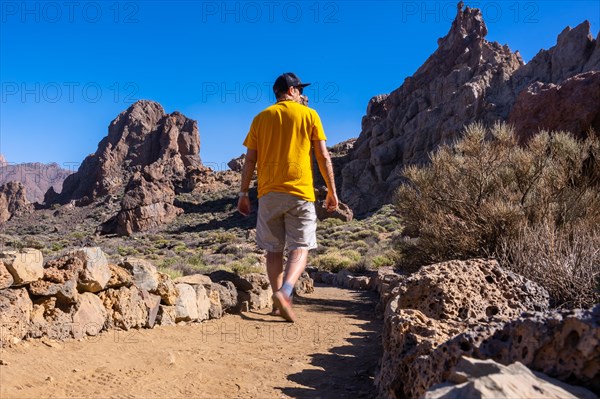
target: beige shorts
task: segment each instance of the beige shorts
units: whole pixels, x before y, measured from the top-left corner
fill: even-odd
[[[256,240],[259,247],[270,252],[283,252],[286,244],[288,250],[303,249],[311,250],[317,247],[316,240],[316,232],[317,220],[314,203],[286,193],[271,192],[262,196],[259,201],[256,235]]]

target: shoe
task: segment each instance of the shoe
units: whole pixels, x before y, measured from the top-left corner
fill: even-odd
[[[291,306],[291,300],[284,294],[280,291],[275,292],[272,297],[275,306],[280,312],[281,317],[290,322],[294,322],[296,318]]]

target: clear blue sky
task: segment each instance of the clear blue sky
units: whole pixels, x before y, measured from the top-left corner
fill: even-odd
[[[437,47],[436,40],[447,33],[456,12],[456,1],[259,1],[237,2],[207,1],[126,1],[26,2],[1,0],[0,5],[0,152],[11,162],[54,162],[71,165],[80,163],[107,133],[108,123],[137,99],[148,99],[160,102],[167,112],[179,111],[199,122],[202,162],[218,169],[224,168],[227,161],[245,151],[241,144],[254,115],[273,101],[270,87],[276,76],[285,71],[294,71],[304,80],[315,84],[307,90],[312,105],[321,115],[330,145],[357,136],[368,101],[372,96],[392,91],[414,72]],[[527,62],[541,49],[553,46],[559,33],[567,26],[575,26],[588,18],[596,37],[600,24],[600,1],[470,1],[465,5],[481,7],[489,29],[488,40],[497,41],[521,52]]]

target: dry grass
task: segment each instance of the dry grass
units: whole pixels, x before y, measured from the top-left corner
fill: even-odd
[[[509,241],[502,242],[497,254],[500,263],[509,267],[516,272],[544,286],[549,291],[554,306],[573,308],[589,307],[600,302],[600,232],[596,226],[576,226],[570,231],[545,224],[535,226],[527,226],[522,228],[517,238]]]

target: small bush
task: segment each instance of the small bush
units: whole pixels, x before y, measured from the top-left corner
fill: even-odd
[[[563,254],[576,250],[574,231],[581,233],[577,240],[594,242],[593,234],[600,222],[600,145],[593,132],[586,141],[578,141],[566,133],[554,133],[542,132],[535,136],[524,146],[519,146],[512,127],[499,123],[490,129],[478,124],[467,127],[462,138],[452,146],[443,146],[431,156],[431,164],[424,166],[409,166],[403,171],[408,183],[398,189],[395,203],[406,227],[405,234],[418,240],[398,240],[398,249],[402,252],[404,267],[410,269],[420,265],[447,260],[486,256],[498,256],[504,259],[507,267],[515,268],[527,275],[526,267],[539,270],[541,264],[559,264],[558,257],[542,250],[538,241],[546,227],[547,236],[564,244]],[[571,305],[592,300],[588,289],[585,300],[560,284],[543,284],[552,293],[556,305]],[[586,268],[592,287],[597,283],[599,266],[598,262]],[[539,253],[540,260],[528,261],[517,253]],[[564,270],[573,273],[573,268],[564,266]]]
[[[328,270],[335,273],[341,270],[350,268],[360,262],[362,257],[359,252],[352,250],[333,251],[333,250],[322,255],[318,255],[313,259],[312,264],[322,270]]]

